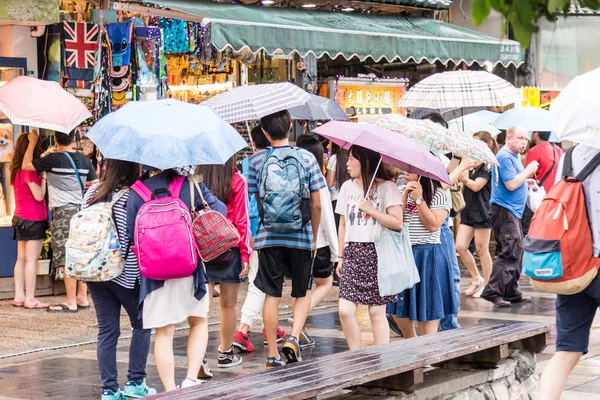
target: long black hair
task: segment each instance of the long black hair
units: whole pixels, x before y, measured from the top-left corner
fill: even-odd
[[[442,187],[439,181],[435,180],[422,176],[420,179],[420,183],[422,187],[423,191],[423,197],[428,207],[430,207],[436,192],[438,188],[442,188]]]
[[[380,159],[380,154],[374,151],[360,146],[352,146],[347,152],[359,161],[361,166],[361,177],[363,186],[363,190],[365,198],[368,196],[369,187],[374,175],[378,178],[385,180],[389,180],[390,178],[387,172],[386,168],[384,168],[382,163],[377,169]]]
[[[307,134],[301,134],[297,139],[296,143],[297,147],[303,148],[313,154],[316,159],[318,164],[321,171],[323,171],[323,148],[320,141],[315,137],[311,135]]]
[[[234,154],[224,165],[204,165],[198,166],[197,172],[202,175],[202,180],[206,187],[221,201],[226,204],[230,202],[232,191],[232,183],[235,165],[236,157]]]
[[[15,145],[10,167],[10,183],[14,185],[16,178],[17,173],[22,169],[22,165],[24,157],[29,145],[29,133],[25,132],[19,136]],[[41,141],[42,140],[38,139],[33,154],[33,160],[36,160],[40,158],[42,153],[41,145]]]
[[[334,185],[337,190],[341,189],[342,184],[351,178],[349,174],[347,169],[348,155],[349,155],[348,151],[340,147],[334,143],[332,143],[332,154],[336,154],[336,161],[335,176]]]
[[[141,169],[139,164],[127,161],[111,159],[106,159],[106,169],[103,175],[102,180],[98,186],[96,191],[91,197],[87,204],[92,205],[106,200],[112,191],[118,188],[125,188],[129,187],[138,180],[141,174]]]

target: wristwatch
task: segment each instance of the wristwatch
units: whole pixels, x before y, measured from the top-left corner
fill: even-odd
[[[420,199],[415,200],[415,203],[417,206],[422,204],[424,200],[423,198],[418,198]]]

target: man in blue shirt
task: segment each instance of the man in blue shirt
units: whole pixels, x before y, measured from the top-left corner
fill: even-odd
[[[527,200],[528,186],[536,185],[535,180],[529,179],[537,172],[538,164],[535,160],[525,168],[517,156],[525,151],[528,141],[528,133],[523,127],[512,127],[507,133],[505,146],[497,153],[498,166],[493,168],[492,175],[492,189],[490,215],[492,227],[498,248],[498,256],[494,263],[491,277],[481,297],[500,307],[510,307],[511,303],[530,302],[531,298],[523,295],[518,289],[518,282],[521,271],[521,260],[523,252],[523,235],[521,225],[521,221]]]

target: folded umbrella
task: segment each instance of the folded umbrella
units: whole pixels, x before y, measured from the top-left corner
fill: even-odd
[[[597,97],[600,90],[600,68],[599,68],[575,78],[563,89],[559,95],[552,103],[550,110],[555,130],[560,141],[567,140],[583,144],[600,149],[600,99]]]
[[[413,140],[396,134],[386,129],[369,124],[361,124],[337,121],[330,121],[312,131],[330,140],[346,150],[355,145],[367,148],[379,153],[383,162],[397,167],[406,172],[422,175],[444,183],[450,184],[448,173],[442,162]]]
[[[494,155],[484,142],[467,135],[447,129],[440,125],[428,120],[416,120],[407,118],[397,114],[391,114],[376,119],[373,123],[378,126],[400,133],[409,138],[414,140],[429,149],[442,153],[452,153],[458,156],[471,158],[475,161],[492,165],[497,164],[497,160]]]
[[[82,102],[62,88],[57,82],[40,80],[32,77],[21,76],[11,80],[0,88],[0,110],[13,124],[48,129],[65,133],[69,133],[82,122],[93,116]]]
[[[156,101],[130,102],[115,112],[109,114],[98,121],[86,135],[99,147],[104,157],[135,162],[160,169],[166,169],[189,165],[223,164],[236,153],[248,145],[236,130],[208,107],[181,102],[173,99]]]
[[[283,83],[263,84],[248,86],[241,86],[226,92],[217,95],[206,101],[200,104],[211,108],[226,121],[230,123],[240,122],[252,120],[257,120],[265,116],[284,110],[303,105],[310,99],[310,95],[299,87],[288,82]]]
[[[333,100],[320,96],[310,94],[309,100],[303,105],[291,108],[289,111],[292,119],[297,120],[323,121],[328,120],[338,120],[347,121],[349,118],[343,109]]]

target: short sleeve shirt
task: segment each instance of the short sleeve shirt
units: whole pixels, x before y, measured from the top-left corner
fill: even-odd
[[[505,183],[514,180],[517,175],[524,171],[524,167],[518,156],[503,147],[496,156],[499,166],[494,166],[492,170],[492,185],[491,204],[495,204],[508,210],[519,219],[521,219],[526,205],[528,191],[526,181],[520,187],[513,191],[508,190]]]
[[[255,248],[258,249],[269,247],[285,247],[306,250],[313,250],[313,235],[311,222],[309,222],[301,229],[295,232],[283,233],[268,231],[260,223],[255,239]],[[326,187],[325,179],[314,156],[309,152],[303,149],[297,149],[301,155],[306,173],[305,182],[308,182],[308,187],[310,192],[319,192],[321,188]],[[250,158],[249,163],[248,185],[250,194],[255,194],[259,192],[258,185],[263,164],[268,151],[274,148],[270,147],[256,153]],[[273,149],[274,155],[280,148],[283,151],[287,150],[289,146],[279,147]]]
[[[345,242],[374,242],[376,235],[381,228],[381,224],[370,215],[365,213],[359,209],[360,204],[364,197],[364,192],[363,188],[356,185],[352,179],[344,183],[340,189],[339,196],[335,212],[344,216],[346,225]],[[374,208],[384,211],[383,206],[387,209],[392,206],[402,205],[402,198],[401,193],[397,186],[391,181],[382,181],[376,188],[371,190],[370,197]]]
[[[411,245],[430,244],[437,244],[441,243],[440,238],[440,228],[435,232],[430,232],[421,221],[419,215],[416,203],[409,196],[404,213],[404,223],[408,228]],[[433,198],[429,207],[431,209],[445,209],[449,212],[451,208],[448,203],[449,201],[447,192],[441,188],[437,188]],[[402,191],[406,188],[403,186]]]
[[[485,164],[482,164],[469,172],[469,179],[474,181],[479,178],[487,179],[487,182],[480,191],[476,192],[465,186],[463,193],[466,206],[462,212],[469,214],[469,220],[479,222],[487,221],[489,219],[489,215],[491,191],[491,167]]]
[[[14,215],[20,218],[32,221],[43,221],[47,220],[47,210],[45,200],[39,201],[36,200],[28,184],[30,183],[34,183],[40,186],[42,185],[41,179],[37,172],[33,171],[29,171],[19,170],[16,175],[14,184],[15,208]]]
[[[326,167],[327,171],[332,171],[335,173],[337,169],[337,154],[332,154],[329,159]],[[337,177],[333,187],[331,189],[331,197],[332,201],[334,201],[338,200],[339,194],[339,189],[336,187],[338,186]]]
[[[75,152],[69,152],[76,166],[81,178],[81,184],[78,179],[74,169],[68,157],[62,153],[52,153],[42,158],[33,161],[33,165],[37,173],[46,172],[48,188],[49,202],[49,208],[61,207],[70,204],[81,205],[83,202],[83,192],[81,186],[85,187],[87,181],[94,181],[98,178],[91,161],[88,157],[81,153]]]

